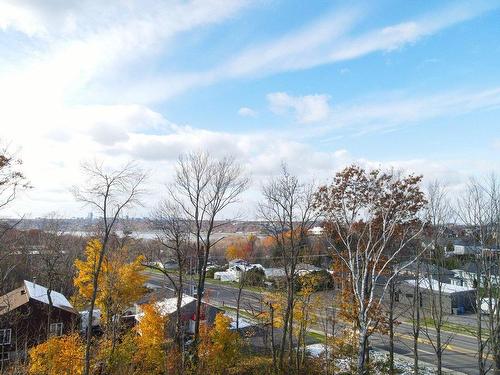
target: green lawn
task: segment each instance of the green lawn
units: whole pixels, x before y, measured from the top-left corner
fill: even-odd
[[[442,330],[449,332],[467,335],[474,337],[478,336],[477,335],[477,328],[473,326],[469,325],[462,324],[449,322],[444,322],[442,326]],[[432,318],[427,318],[422,321],[423,325],[427,324],[430,328],[434,328],[434,324]],[[484,337],[488,336],[487,330],[483,328],[482,333]]]

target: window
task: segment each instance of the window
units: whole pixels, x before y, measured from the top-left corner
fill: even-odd
[[[7,345],[11,343],[11,329],[0,329],[0,345]]]
[[[53,323],[51,324],[50,325],[50,335],[53,336],[61,336],[63,333],[63,323]]]
[[[8,352],[0,352],[0,361],[8,361],[10,358],[10,353]]]

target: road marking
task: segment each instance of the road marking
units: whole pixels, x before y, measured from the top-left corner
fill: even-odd
[[[445,351],[450,351],[457,352],[457,353],[470,355],[471,354],[475,356],[477,353],[477,351],[465,348],[458,347],[454,345],[450,344],[449,344],[445,346]],[[395,336],[412,341],[413,342],[414,341],[414,337],[409,335],[397,333],[395,333]],[[425,338],[419,337],[417,341],[424,344],[433,346],[432,345],[432,341],[427,338]],[[493,360],[493,357],[490,355],[486,356],[484,356],[486,359]],[[436,353],[431,353],[434,354]]]

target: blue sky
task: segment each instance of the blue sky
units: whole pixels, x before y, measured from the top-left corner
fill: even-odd
[[[178,153],[205,149],[217,156],[230,152],[244,164],[255,181],[245,199],[250,207],[258,199],[259,181],[275,174],[283,160],[301,177],[326,181],[337,170],[354,161],[367,167],[393,167],[424,174],[426,180],[440,179],[453,191],[459,191],[470,176],[481,176],[493,171],[500,172],[500,1],[451,1],[429,2],[373,1],[369,2],[246,0],[162,1],[16,1],[0,0],[0,88],[2,141],[10,144],[25,161],[25,169],[35,188],[11,207],[7,214],[43,215],[57,207],[62,215],[84,216],[67,190],[82,179],[78,167],[80,161],[97,158],[112,166],[134,158],[154,173],[149,186],[156,191],[169,181]]]

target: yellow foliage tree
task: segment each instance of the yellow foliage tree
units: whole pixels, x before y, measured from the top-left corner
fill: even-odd
[[[127,262],[127,248],[122,248],[105,257],[102,266],[98,282],[98,291],[96,301],[96,305],[101,311],[104,319],[109,322],[112,316],[122,312],[145,293],[144,283],[147,278],[142,271],[145,269],[142,265],[144,260],[144,256],[138,256],[131,262]],[[74,280],[74,284],[77,289],[79,299],[88,302],[92,296],[93,280],[98,258],[102,247],[101,243],[94,239],[89,241],[85,249],[86,259],[82,260],[76,260],[75,265],[78,272]]]
[[[34,347],[29,352],[29,366],[28,373],[31,375],[79,375],[83,373],[84,361],[84,345],[78,334],[74,334],[51,338],[45,342]]]
[[[141,320],[135,328],[138,335],[136,339],[137,345],[137,349],[135,361],[140,368],[148,374],[161,374],[165,373],[166,361],[166,346],[167,342],[166,335],[166,328],[167,318],[163,316],[154,303],[141,306],[143,314]]]
[[[226,374],[229,368],[234,367],[240,358],[240,350],[241,346],[239,334],[230,330],[230,318],[220,313],[216,316],[215,325],[210,331],[205,326],[202,332],[199,353],[200,360],[204,370],[211,374]]]

